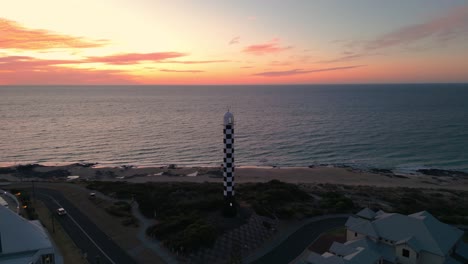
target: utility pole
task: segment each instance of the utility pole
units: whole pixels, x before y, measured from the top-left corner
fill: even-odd
[[[55,219],[53,212],[50,212],[50,214],[52,225],[52,231],[55,235],[55,228],[54,217]]]
[[[34,180],[32,180],[32,184],[33,196],[34,204],[36,204],[36,195],[35,188],[35,184]]]

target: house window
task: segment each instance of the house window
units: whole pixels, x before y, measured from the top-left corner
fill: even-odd
[[[38,262],[40,263],[47,264],[51,264],[55,263],[54,259],[54,255],[52,254],[48,254],[40,256],[42,257],[42,262]]]
[[[402,256],[405,257],[409,258],[410,257],[410,253],[409,250],[405,249],[402,249]]]

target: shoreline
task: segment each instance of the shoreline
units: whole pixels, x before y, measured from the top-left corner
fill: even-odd
[[[453,168],[443,168],[427,166],[424,165],[408,167],[393,167],[360,165],[343,163],[311,163],[307,165],[236,165],[235,169],[294,169],[326,167],[329,168],[343,168],[363,172],[390,173],[397,175],[407,176],[420,175],[420,171],[435,171],[451,173],[466,174],[468,177],[468,170]],[[217,168],[221,166],[221,163],[217,166],[213,164],[170,164],[166,163],[142,164],[122,164],[107,162],[84,162],[80,161],[76,162],[49,162],[27,161],[22,161],[20,162],[0,162],[0,169],[11,168],[19,166],[33,166],[37,165],[47,167],[64,167],[77,165],[78,166],[89,166],[96,169],[105,169],[128,168],[142,169],[149,168],[161,168],[171,166],[175,166],[180,169],[185,168]],[[426,174],[432,176],[441,176],[439,175]]]
[[[312,166],[306,167],[278,167],[242,166],[236,167],[236,183],[263,182],[274,180],[297,184],[323,184],[360,185],[384,187],[436,188],[468,190],[468,173],[457,171],[434,169],[422,169],[417,173],[405,175],[396,173],[391,170],[374,168],[369,170],[365,170],[344,165],[333,166],[327,165]],[[95,163],[74,163],[69,165],[53,166],[46,166],[38,164],[20,165],[0,168],[0,180],[9,182],[22,181],[71,181],[75,180],[122,181],[134,183],[178,181],[176,182],[222,182],[222,167],[180,167],[173,165],[154,167],[140,167],[128,165],[116,167],[100,167]]]

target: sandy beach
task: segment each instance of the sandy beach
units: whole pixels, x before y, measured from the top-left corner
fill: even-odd
[[[316,166],[311,168],[307,167],[283,167],[279,168],[265,167],[236,167],[235,179],[237,183],[258,182],[266,182],[274,179],[290,183],[325,184],[364,185],[368,186],[389,187],[434,188],[441,188],[457,190],[468,190],[468,177],[458,176],[435,176],[419,174],[409,175],[396,175],[391,172],[378,173],[345,167]],[[222,173],[220,167],[171,167],[167,166],[159,167],[134,167],[130,166],[118,167],[107,167],[92,166],[88,164],[72,164],[61,166],[32,166],[26,169],[27,177],[21,176],[16,172],[7,169],[15,170],[15,167],[1,168],[0,179],[10,181],[33,180],[66,180],[66,177],[56,177],[55,175],[65,175],[78,176],[82,180],[123,181],[138,183],[178,181],[179,182],[222,182]]]

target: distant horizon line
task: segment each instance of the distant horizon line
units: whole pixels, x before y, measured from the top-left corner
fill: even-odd
[[[464,84],[468,85],[468,81],[466,82],[416,82],[386,83],[382,83],[378,82],[374,83],[307,83],[302,84],[292,83],[270,84],[0,84],[0,87],[58,87],[62,86],[75,87],[98,86],[104,87],[107,86],[126,86],[124,87],[133,86],[139,86],[143,87],[148,86],[191,86],[195,87],[200,86],[282,86],[286,85],[293,86],[326,86],[349,85],[434,85],[439,84],[464,85]]]

